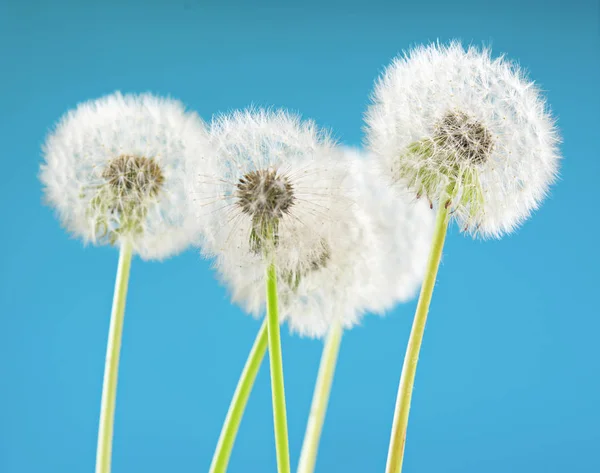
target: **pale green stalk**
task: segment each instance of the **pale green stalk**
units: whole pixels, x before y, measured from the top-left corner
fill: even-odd
[[[114,293],[106,356],[100,416],[98,438],[96,464],[96,473],[110,473],[111,469],[112,446],[118,374],[119,359],[122,335],[124,314],[128,284],[132,253],[132,246],[130,241],[124,240],[121,244]]]
[[[331,325],[323,351],[316,383],[311,407],[298,468],[297,473],[312,473],[315,467],[319,443],[327,407],[328,403],[343,331],[340,323],[336,321]]]
[[[278,308],[277,281],[276,269],[273,262],[269,262],[267,268],[267,315],[268,337],[271,383],[275,439],[278,473],[290,473],[290,466],[288,436],[287,419],[285,397],[283,368],[281,348]]]
[[[396,403],[386,468],[386,473],[400,473],[402,468],[409,413],[414,382],[417,365],[429,308],[444,244],[448,223],[449,212],[448,206],[441,205],[437,217],[436,225],[429,257],[426,274],[422,287],[405,356]]]
[[[268,340],[267,327],[267,320],[265,319],[258,333],[239,380],[228,411],[217,445],[210,468],[209,473],[225,473],[227,469],[230,456],[240,423],[244,413],[247,402],[261,364],[266,352]]]

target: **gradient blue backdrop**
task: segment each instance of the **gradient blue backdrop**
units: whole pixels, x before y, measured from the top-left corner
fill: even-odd
[[[405,466],[405,472],[468,473],[600,472],[600,413],[598,275],[598,226],[600,38],[598,2],[586,0],[385,2],[379,1],[266,2],[130,1],[1,1],[0,6],[0,227],[0,473],[93,472],[103,366],[117,252],[109,248],[86,248],[66,235],[48,207],[44,207],[37,177],[42,139],[61,114],[79,102],[115,91],[172,94],[209,119],[212,113],[254,104],[288,106],[333,129],[341,141],[356,146],[362,141],[362,117],[374,79],[395,54],[413,44],[456,37],[479,44],[483,42],[519,61],[546,91],[564,137],[562,176],[546,203],[520,231],[499,241],[476,242],[451,229],[433,302],[414,395]],[[206,472],[233,389],[259,324],[231,304],[205,261],[192,251],[163,263],[133,263],[122,354],[114,454],[114,472]],[[383,318],[371,316],[344,337],[317,468],[317,472],[383,472],[399,373],[415,304],[411,302]],[[259,375],[229,466],[232,473],[275,473],[267,363]],[[322,344],[283,334],[292,463],[296,466]]]

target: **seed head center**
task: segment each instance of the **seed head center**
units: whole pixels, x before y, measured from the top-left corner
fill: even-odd
[[[315,256],[310,262],[309,267],[310,271],[317,271],[322,268],[326,267],[330,259],[331,255],[331,251],[329,246],[326,240],[323,240],[320,242],[320,246],[319,250]]]
[[[321,240],[316,252],[305,267],[292,270],[287,270],[283,272],[282,276],[290,288],[295,291],[297,290],[302,279],[310,273],[318,271],[327,266],[331,257],[331,252],[330,247],[326,240]]]
[[[164,176],[159,165],[151,158],[129,155],[120,155],[109,162],[107,167],[103,171],[102,176],[117,196],[133,198],[153,197],[157,196],[164,182]]]
[[[95,193],[90,202],[89,217],[94,221],[96,235],[100,238],[107,237],[113,245],[122,235],[138,235],[144,232],[143,223],[148,211],[149,205],[160,192],[165,180],[164,175],[160,167],[153,158],[124,154],[111,159],[102,171],[101,178],[105,181],[94,187]]]
[[[289,212],[295,201],[294,191],[293,186],[285,175],[280,174],[274,169],[261,170],[251,171],[240,178],[236,186],[236,191],[237,203],[243,212],[251,216],[256,221],[273,221],[283,217],[283,215]]]
[[[455,155],[461,160],[475,165],[484,163],[493,151],[494,144],[492,135],[482,123],[474,119],[462,111],[452,111],[445,114],[441,120],[436,124],[434,135],[434,141],[445,150]]]

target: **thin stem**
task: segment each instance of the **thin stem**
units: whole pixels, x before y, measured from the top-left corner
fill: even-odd
[[[269,262],[267,269],[267,314],[268,336],[270,366],[272,397],[274,426],[278,473],[290,473],[290,466],[288,436],[287,419],[285,398],[284,381],[278,310],[277,285],[277,277],[274,262]]]
[[[265,319],[258,333],[247,360],[239,380],[234,394],[224,423],[221,432],[210,468],[209,473],[225,473],[227,469],[232,449],[245,409],[248,399],[267,349],[268,336],[267,331],[267,320]]]
[[[422,287],[405,356],[396,403],[386,468],[386,473],[400,473],[402,469],[407,428],[413,388],[418,360],[428,313],[445,239],[448,223],[449,212],[447,206],[440,205],[427,268],[427,272]]]
[[[330,327],[329,331],[322,355],[307,426],[303,444],[297,473],[312,473],[315,467],[319,443],[328,403],[343,331],[340,322],[334,322]]]
[[[132,253],[132,244],[126,240],[121,243],[114,293],[106,356],[99,427],[96,463],[96,473],[110,473],[111,467],[112,446],[118,373],[120,351],[123,327],[123,323]]]

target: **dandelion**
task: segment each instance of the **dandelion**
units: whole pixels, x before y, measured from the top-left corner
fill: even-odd
[[[559,161],[557,130],[538,89],[517,66],[502,57],[493,59],[488,49],[464,48],[456,41],[447,46],[437,45],[416,48],[404,57],[398,58],[389,66],[376,86],[372,103],[367,114],[368,142],[391,182],[410,191],[418,198],[426,199],[438,215],[425,280],[422,288],[401,378],[387,466],[387,473],[400,472],[402,464],[406,429],[417,359],[449,219],[456,220],[464,232],[485,237],[499,237],[516,229],[540,204],[557,176]]]
[[[334,143],[328,134],[310,121],[302,121],[298,117],[281,110],[250,109],[216,117],[211,124],[211,136],[218,158],[211,173],[200,170],[195,195],[200,208],[199,217],[204,223],[203,249],[206,255],[240,261],[252,259],[265,262],[267,253],[273,258],[279,270],[293,266],[306,271],[316,256],[322,236],[334,225],[336,217],[347,203],[339,200],[341,184],[346,172],[334,158]]]
[[[189,170],[192,161],[204,156],[210,148],[205,125],[195,113],[186,112],[182,104],[174,100],[157,98],[149,94],[124,96],[118,93],[81,104],[66,114],[46,140],[40,176],[47,201],[55,208],[65,228],[86,242],[119,246],[120,252],[109,333],[102,397],[96,467],[96,473],[108,473],[110,469],[118,368],[125,304],[131,259],[134,253],[145,259],[162,259],[180,252],[195,239],[197,226],[189,190]]]
[[[305,336],[326,339],[298,471],[302,473],[313,471],[320,437],[343,330],[357,325],[366,312],[382,313],[399,302],[406,301],[414,295],[424,274],[429,238],[433,228],[432,213],[424,201],[419,202],[412,196],[400,196],[387,186],[377,169],[374,160],[355,149],[341,148],[335,151],[338,158],[348,170],[337,198],[352,205],[341,205],[336,214],[336,221],[315,245],[313,260],[300,268],[286,267],[278,271],[280,305],[280,320],[288,324],[292,332]],[[258,259],[238,259],[223,255],[217,265],[221,278],[232,294],[232,299],[247,311],[258,317],[263,311],[267,301],[263,292],[258,290],[266,281]]]
[[[329,268],[325,268],[306,278],[309,288],[289,310],[289,321],[298,320],[297,325],[305,327],[305,314],[319,313],[314,304],[308,306],[306,302],[316,295],[318,301],[329,300],[330,306],[320,313],[330,324],[322,355],[297,473],[312,473],[315,467],[318,448],[341,340],[342,328],[353,327],[365,312],[382,313],[400,302],[405,302],[413,297],[423,277],[426,261],[428,242],[433,229],[433,215],[423,201],[419,202],[407,195],[396,194],[388,187],[379,172],[372,157],[353,149],[346,149],[345,154],[353,163],[350,181],[356,200],[355,214],[360,232],[352,232],[347,228],[340,228],[341,235],[333,235],[330,245],[334,247],[344,240],[344,235],[353,235],[348,248],[352,250],[336,254],[338,260]],[[318,287],[323,291],[319,296]]]
[[[334,142],[312,122],[304,121],[283,111],[268,111],[257,109],[236,112],[216,118],[211,125],[211,136],[218,158],[211,172],[200,175],[195,195],[201,207],[200,217],[206,223],[203,244],[205,253],[215,257],[219,268],[224,270],[226,261],[255,261],[254,269],[261,275],[261,287],[266,286],[267,317],[239,383],[218,444],[210,472],[225,472],[237,429],[249,391],[264,351],[265,330],[269,351],[277,463],[279,473],[290,471],[282,359],[279,328],[277,274],[292,268],[302,273],[310,269],[319,250],[319,244],[335,220],[337,188],[343,176],[343,169],[332,158]]]
[[[427,198],[433,207],[440,203],[451,208],[451,214],[458,222],[462,230],[486,237],[499,237],[516,229],[541,203],[555,179],[558,167],[557,136],[554,123],[537,88],[516,65],[501,57],[492,60],[489,50],[465,49],[456,41],[447,46],[434,45],[416,48],[408,55],[397,59],[389,66],[376,86],[372,105],[367,113],[368,142],[374,153],[380,158],[384,171],[393,181],[412,190],[417,197]]]

